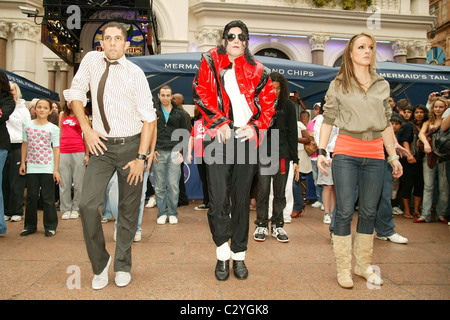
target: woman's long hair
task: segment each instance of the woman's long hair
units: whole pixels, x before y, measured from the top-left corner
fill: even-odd
[[[16,92],[16,96],[15,98],[16,102],[23,97],[22,96],[21,90],[18,84],[14,82],[10,81],[10,86],[14,86]]]
[[[284,76],[277,72],[272,72],[270,75],[272,82],[279,82],[280,86],[280,92],[278,97],[277,100],[276,108],[277,110],[283,107],[285,103],[289,98],[289,89],[287,80]]]
[[[351,57],[351,53],[353,49],[354,43],[356,40],[362,37],[366,37],[370,38],[373,42],[373,53],[371,61],[369,65],[369,73],[376,69],[376,43],[375,38],[370,34],[365,32],[355,35],[350,39],[345,48],[342,58],[342,63],[339,71],[337,76],[342,75],[342,80],[338,80],[340,85],[342,86],[342,90],[344,94],[354,90],[351,81],[354,80],[360,87],[362,90],[362,86],[359,82],[354,72],[354,67],[353,62]]]
[[[70,116],[71,112],[71,110],[68,105],[68,102],[65,101],[61,108],[62,108],[63,113],[65,117],[66,117]]]
[[[445,105],[445,110],[449,107],[449,103],[447,99],[440,97],[439,97],[435,100],[434,100],[430,108],[429,113],[429,119],[431,124],[434,124],[436,120],[436,116],[434,112],[434,107],[436,102],[440,101],[444,103]]]

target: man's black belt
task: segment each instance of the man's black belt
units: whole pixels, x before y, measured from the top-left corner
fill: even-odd
[[[107,137],[108,140],[103,142],[106,144],[122,144],[122,145],[128,142],[130,142],[140,138],[140,133],[135,135],[126,137]]]

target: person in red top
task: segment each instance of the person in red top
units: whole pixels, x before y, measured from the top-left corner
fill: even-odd
[[[274,111],[275,92],[269,76],[270,71],[253,58],[248,48],[249,34],[247,27],[242,21],[236,20],[225,25],[222,36],[222,45],[203,54],[199,69],[193,82],[193,98],[203,116],[203,123],[207,130],[203,144],[207,166],[210,203],[208,218],[213,239],[217,247],[217,262],[215,273],[217,280],[226,280],[229,275],[229,259],[232,258],[234,274],[238,279],[245,279],[249,275],[244,260],[247,248],[249,227],[249,209],[251,184],[257,168],[256,157],[251,161],[253,155],[271,121]],[[231,246],[227,243],[231,238]]]
[[[79,204],[81,196],[81,189],[86,165],[89,158],[89,152],[85,145],[80,125],[68,103],[65,103],[59,117],[59,126],[61,134],[60,141],[60,158],[59,169],[62,181],[59,185],[60,207],[62,214],[62,219],[66,220],[70,218],[75,219],[79,217]],[[71,191],[72,182],[74,186],[74,195],[72,200]]]
[[[207,181],[206,164],[203,160],[203,140],[206,130],[204,126],[201,118],[196,120],[192,128],[188,151],[188,157],[187,162],[190,164],[195,157],[195,163],[197,166],[199,175],[202,183],[203,199],[203,203],[193,209],[198,210],[209,210],[209,198]],[[192,155],[192,150],[193,152],[194,155]]]

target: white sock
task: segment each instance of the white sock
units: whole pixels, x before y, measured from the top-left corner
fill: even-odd
[[[241,261],[245,260],[245,251],[240,252],[236,253],[235,253],[231,251],[231,258],[234,260],[238,261],[239,260],[243,260]]]
[[[230,259],[231,253],[230,247],[229,246],[227,241],[220,246],[216,248],[216,252],[217,258],[218,260],[225,261]]]

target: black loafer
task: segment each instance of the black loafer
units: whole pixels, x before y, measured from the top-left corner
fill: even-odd
[[[220,281],[224,281],[228,279],[229,275],[229,260],[224,261],[218,260],[216,265],[215,272],[216,279]]]
[[[238,260],[234,261],[233,259],[233,266],[234,276],[238,279],[242,280],[247,278],[248,276],[248,270],[243,260]]]
[[[23,229],[20,234],[20,236],[27,236],[36,232],[36,230],[24,229]]]

